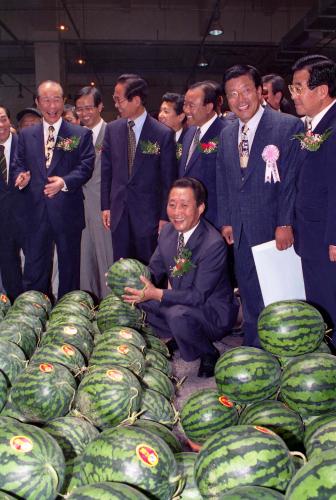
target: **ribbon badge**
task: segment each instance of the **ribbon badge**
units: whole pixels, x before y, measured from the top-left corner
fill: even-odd
[[[265,177],[265,183],[267,182],[271,183],[272,177],[274,182],[280,182],[280,178],[278,168],[276,163],[280,155],[278,147],[274,145],[267,145],[264,149],[262,153],[262,159],[266,162]]]

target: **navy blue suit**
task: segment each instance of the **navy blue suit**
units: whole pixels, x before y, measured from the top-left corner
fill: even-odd
[[[299,150],[297,141],[292,140],[294,134],[300,132],[303,127],[301,120],[292,116],[274,111],[266,107],[257,128],[250,153],[247,167],[243,179],[239,160],[238,143],[239,121],[234,121],[224,129],[221,135],[217,163],[217,190],[219,226],[233,226],[235,269],[243,305],[245,345],[260,346],[257,334],[257,318],[264,306],[252,254],[251,247],[274,239],[277,226],[293,225],[294,198],[295,194],[295,176]],[[277,164],[281,182],[265,183],[265,162],[262,158],[262,152],[267,145],[275,145],[280,153]]]
[[[12,302],[23,290],[20,250],[23,246],[24,238],[24,226],[20,222],[19,214],[21,213],[20,204],[22,200],[17,191],[13,189],[12,185],[13,167],[17,147],[18,139],[16,134],[12,134],[12,138],[10,154],[10,162],[8,166],[8,184],[0,175],[0,229],[2,236],[0,239],[0,267],[3,284],[7,294]]]
[[[157,244],[159,220],[167,220],[166,208],[169,189],[177,176],[176,146],[173,131],[147,114],[136,150],[131,177],[128,174],[128,161],[127,142],[128,132],[127,119],[119,119],[107,125],[104,140],[101,164],[101,210],[111,210],[110,219],[114,261],[123,257],[135,258],[147,264]],[[155,143],[160,147],[157,153],[144,153],[145,145],[143,141]]]
[[[158,329],[158,333],[164,336],[173,336],[178,344],[181,355],[187,362],[207,354],[213,354],[212,342],[220,339],[234,326],[238,310],[229,282],[226,260],[227,250],[226,245],[217,230],[204,220],[200,220],[199,224],[185,246],[193,253],[191,259],[195,267],[181,277],[170,278],[171,270],[175,263],[173,259],[176,255],[178,234],[172,224],[165,225],[159,236],[158,245],[150,261],[149,265],[153,280],[157,284],[168,277],[172,288],[164,290],[161,302],[149,301],[142,304],[142,308],[149,313],[149,322]]]
[[[189,151],[197,127],[193,126],[188,129],[183,139],[182,156],[179,165],[179,177],[192,177],[202,182],[207,191],[207,208],[205,214],[205,218],[215,226],[218,227],[217,218],[216,176],[217,146],[213,153],[204,153],[201,146],[211,141],[219,142],[219,137],[221,132],[228,122],[220,118],[216,118],[200,141],[200,146],[196,148],[190,159],[188,165],[186,165]]]
[[[85,225],[82,187],[92,176],[94,165],[95,153],[92,141],[92,132],[86,129],[69,123],[63,120],[59,132],[51,163],[47,170],[45,159],[43,126],[40,124],[23,129],[19,137],[18,151],[14,169],[14,180],[21,172],[30,171],[31,179],[29,183],[20,193],[24,198],[26,207],[24,217],[28,232],[25,249],[24,288],[40,290],[45,293],[49,293],[49,280],[52,261],[53,243],[55,242],[58,256],[59,274],[59,297],[70,291],[79,287],[80,245],[81,232]],[[63,178],[67,188],[67,192],[61,191],[50,199],[44,195],[44,188],[47,183],[47,177],[58,176]],[[65,151],[57,146],[60,140],[71,137],[79,137],[80,141],[78,146],[71,151]]]
[[[332,135],[322,144],[318,150],[313,152],[301,149],[300,155],[301,163],[296,182],[297,191],[295,209],[295,249],[302,259],[303,271],[307,300],[315,305],[320,309],[329,325],[335,329],[336,325],[336,263],[329,260],[329,245],[336,245],[336,104],[334,104],[324,116],[313,131],[314,134],[321,134],[328,129],[332,129]]]

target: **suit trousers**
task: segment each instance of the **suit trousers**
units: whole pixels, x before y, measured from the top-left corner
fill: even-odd
[[[13,302],[17,296],[23,292],[22,273],[22,265],[20,252],[21,248],[21,245],[17,238],[8,232],[2,234],[5,236],[0,238],[0,268],[3,286],[11,302]]]
[[[264,304],[255,265],[251,248],[242,229],[241,234],[240,241],[234,243],[234,253],[236,277],[238,282],[239,291],[242,301],[244,341],[242,345],[256,347],[260,347],[257,324],[259,315],[264,307]]]
[[[306,296],[306,300],[319,310],[324,318],[329,328],[333,328],[333,342],[336,346],[336,263],[331,261],[327,258],[319,260],[314,260],[302,258],[302,265]]]
[[[52,267],[54,245],[56,245],[58,259],[59,277],[58,300],[66,293],[79,288],[80,284],[80,250],[81,234],[82,230],[77,229],[70,233],[58,233],[54,231],[46,214],[44,220],[39,229],[36,233],[28,235],[25,244],[25,263],[23,277],[23,282],[24,290],[37,290],[50,295],[51,291],[50,283]]]
[[[157,301],[149,301],[141,304],[141,309],[147,313],[149,323],[157,332],[160,337],[165,338],[173,337],[178,345],[181,356],[185,361],[192,361],[203,356],[216,353],[212,343],[219,340],[232,329],[236,315],[232,310],[232,319],[228,318],[228,329],[218,328],[207,320],[203,311],[198,308],[183,305],[163,306]]]
[[[158,229],[155,229],[151,234],[145,235],[139,235],[139,231],[136,222],[132,221],[126,208],[118,225],[111,233],[112,237],[113,257],[114,262],[122,258],[132,258],[140,261],[147,265],[157,245],[158,233]],[[112,213],[110,217],[114,217]]]

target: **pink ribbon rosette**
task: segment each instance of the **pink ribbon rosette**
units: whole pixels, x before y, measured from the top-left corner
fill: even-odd
[[[280,178],[278,169],[277,165],[277,161],[280,155],[278,147],[274,145],[267,145],[264,149],[262,153],[262,159],[266,162],[265,177],[265,183],[267,182],[271,183],[272,177],[274,182],[280,182]]]

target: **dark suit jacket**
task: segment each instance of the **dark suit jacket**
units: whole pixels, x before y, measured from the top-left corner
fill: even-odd
[[[102,152],[101,173],[101,210],[111,210],[111,232],[116,229],[123,213],[127,210],[130,221],[138,235],[144,236],[153,234],[157,230],[160,219],[167,219],[166,210],[168,192],[177,175],[176,145],[173,131],[147,114],[137,147],[131,177],[128,176],[127,129],[127,119],[119,119],[107,124]],[[149,154],[142,151],[143,147],[140,141],[148,141],[159,144],[159,154]]]
[[[189,150],[197,127],[193,126],[186,132],[183,142],[182,156],[179,166],[179,177],[192,177],[202,182],[207,191],[207,209],[205,215],[206,219],[214,225],[218,227],[217,220],[216,178],[216,170],[217,148],[211,153],[206,153],[202,151],[202,146],[211,141],[215,141],[219,142],[219,138],[220,134],[227,122],[219,118],[215,120],[201,139],[200,143],[200,147],[196,148],[187,166],[186,166]]]
[[[28,185],[19,193],[25,197],[26,212],[24,216],[30,232],[38,230],[47,213],[50,224],[56,233],[70,233],[75,229],[80,230],[85,226],[84,215],[82,185],[86,183],[92,175],[94,165],[95,153],[92,141],[92,132],[86,128],[71,124],[63,120],[59,132],[51,163],[48,169],[46,168],[44,146],[43,126],[40,124],[23,129],[19,136],[18,151],[13,174],[14,181],[21,172],[30,171],[31,179]],[[68,192],[61,191],[52,198],[46,197],[43,192],[47,181],[47,177],[58,176],[63,178],[67,186]],[[79,146],[71,151],[66,151],[57,147],[57,143],[62,139],[74,137],[80,137]]]
[[[225,225],[232,226],[235,244],[239,244],[242,227],[250,246],[260,244],[274,239],[276,226],[293,225],[293,218],[295,191],[295,179],[299,148],[298,141],[293,140],[293,135],[303,130],[302,121],[290,115],[276,112],[266,107],[258,126],[251,149],[247,168],[242,181],[238,149],[238,138],[239,120],[234,121],[222,130],[217,158],[217,194],[219,227]],[[280,153],[277,165],[280,177],[280,182],[265,183],[265,170],[266,164],[262,157],[263,150],[268,145],[275,145]]]
[[[309,259],[329,259],[329,245],[336,245],[336,104],[334,104],[325,115],[314,130],[313,134],[321,134],[331,127],[332,135],[322,144],[318,150],[313,152],[305,150],[300,151],[301,162],[296,182],[297,191],[295,209],[295,247],[300,256]]]
[[[227,251],[225,242],[219,233],[206,221],[201,219],[198,226],[188,241],[186,247],[190,249],[192,253],[191,259],[195,267],[181,277],[169,278],[173,289],[164,290],[161,306],[183,305],[197,308],[203,311],[207,320],[219,328],[225,328],[232,319],[233,311],[232,304],[233,298],[228,276],[226,260]],[[166,224],[160,234],[157,247],[150,261],[149,266],[155,282],[159,283],[165,277],[170,277],[171,269],[175,264],[174,259],[176,255],[178,234],[172,224]]]

